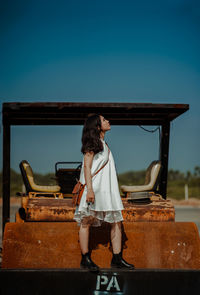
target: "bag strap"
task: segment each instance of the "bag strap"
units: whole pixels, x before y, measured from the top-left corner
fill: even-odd
[[[109,160],[109,156],[110,150],[106,142],[105,142],[108,148],[108,159],[104,165],[98,170],[96,172],[93,176],[92,174],[92,177],[96,175],[99,171],[105,167]],[[84,187],[86,184],[85,182]]]

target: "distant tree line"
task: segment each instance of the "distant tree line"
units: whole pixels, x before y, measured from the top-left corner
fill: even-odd
[[[178,170],[169,169],[168,173],[168,197],[174,198],[176,199],[180,199],[184,198],[184,188],[185,184],[188,184],[189,190],[189,197],[200,198],[200,166],[196,166],[193,172],[189,171],[185,173],[181,172]],[[143,185],[145,181],[145,169],[140,171],[129,171],[118,175],[119,189],[122,184],[125,185]],[[23,180],[20,174],[11,169],[11,195],[15,197],[16,193],[22,191]],[[36,183],[40,185],[56,185],[55,174],[53,173],[49,173],[44,175],[36,173],[34,173],[34,178]],[[2,171],[0,174],[0,198],[2,195]]]

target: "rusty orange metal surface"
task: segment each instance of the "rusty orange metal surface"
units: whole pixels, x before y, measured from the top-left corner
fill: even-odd
[[[124,222],[122,239],[123,243],[123,257],[129,262],[134,264],[136,268],[165,269],[200,269],[200,238],[196,224],[189,222]],[[7,223],[5,229],[3,243],[2,268],[79,268],[81,259],[80,248],[78,237],[79,228],[75,222],[29,222],[19,223]],[[105,223],[100,228],[90,228],[90,248],[92,251],[92,258],[101,268],[109,268],[112,255],[112,251],[110,241],[110,225]]]
[[[73,218],[75,209],[72,204],[72,200],[70,199],[62,199],[32,198],[28,198],[26,202],[24,199],[25,206],[24,206],[26,213],[26,220],[29,221],[73,221]]]
[[[153,199],[151,203],[149,204],[143,204],[137,205],[133,203],[130,203],[123,199],[123,203],[125,210],[122,211],[123,216],[124,220],[128,222],[143,221],[175,221],[175,210],[173,205],[171,201],[169,200],[157,199]]]
[[[26,212],[26,220],[29,221],[73,221],[73,218],[75,209],[72,204],[72,199],[35,198],[30,198],[24,197],[22,200],[22,205]],[[122,212],[124,220],[128,222],[143,221],[175,221],[175,210],[173,205],[170,200],[164,200],[154,199],[151,203],[146,205],[142,204],[138,205],[130,203],[123,199],[124,209]]]

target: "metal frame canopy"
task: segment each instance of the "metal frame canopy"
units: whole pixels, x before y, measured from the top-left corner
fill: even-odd
[[[82,125],[88,113],[98,113],[104,115],[108,119],[109,119],[112,125],[161,125],[167,121],[169,122],[188,110],[189,106],[185,104],[163,104],[141,103],[89,103],[85,102],[81,103],[77,102],[69,102],[65,103],[3,103],[3,122],[10,125]]]
[[[164,104],[142,103],[105,103],[95,102],[91,103],[85,102],[68,102],[64,103],[58,102],[47,102],[25,103],[13,102],[11,103],[3,103],[3,232],[6,223],[10,221],[10,138],[11,140],[10,131],[11,125],[83,125],[86,118],[89,113],[97,113],[103,115],[110,121],[111,125],[161,125],[160,157],[162,168],[161,177],[159,185],[159,193],[166,199],[168,164],[169,146],[170,126],[170,122],[188,110],[190,105],[186,104]]]

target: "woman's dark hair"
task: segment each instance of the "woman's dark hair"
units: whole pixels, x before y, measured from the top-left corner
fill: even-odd
[[[87,152],[93,151],[94,153],[95,154],[103,150],[103,145],[101,139],[100,141],[101,123],[100,115],[96,114],[89,114],[84,123],[84,125],[82,133],[82,146],[81,151],[83,154]]]

